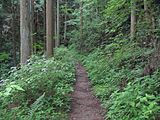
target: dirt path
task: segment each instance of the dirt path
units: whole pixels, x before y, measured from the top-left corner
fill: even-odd
[[[103,111],[97,98],[93,95],[91,90],[90,85],[87,74],[84,68],[81,64],[78,63],[76,66],[76,77],[77,81],[75,85],[73,94],[72,95],[72,106],[70,116],[70,120],[104,120],[102,113],[104,113],[101,111]]]

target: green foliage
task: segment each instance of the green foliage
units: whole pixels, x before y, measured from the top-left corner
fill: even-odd
[[[74,69],[73,64],[76,59],[82,59],[89,73],[93,87],[93,89],[102,102],[103,105],[108,111],[105,119],[118,120],[150,120],[159,119],[159,105],[160,101],[159,94],[159,77],[160,79],[159,71],[155,72],[152,76],[140,77],[142,74],[144,66],[148,63],[148,59],[153,51],[153,49],[145,48],[143,47],[153,47],[152,42],[158,41],[160,34],[160,19],[159,15],[160,7],[159,0],[150,1],[150,5],[148,5],[148,11],[150,19],[150,24],[146,19],[146,15],[147,11],[144,10],[144,0],[136,0],[136,23],[136,34],[134,40],[130,41],[130,22],[131,0],[69,0],[68,3],[61,1],[61,4],[66,4],[60,8],[62,16],[67,15],[67,39],[72,46],[86,53],[91,52],[89,55],[85,56],[78,55],[74,51],[63,48],[56,49],[56,51],[53,58],[47,60],[43,57],[34,56],[27,62],[29,63],[21,68],[13,69],[8,73],[9,66],[12,66],[13,49],[18,50],[19,48],[19,42],[17,38],[16,42],[16,46],[13,46],[12,37],[18,38],[19,34],[19,16],[19,0],[0,0],[0,31],[0,44],[1,46],[0,51],[7,51],[0,54],[0,83],[2,78],[4,79],[4,83],[0,85],[0,119],[5,120],[15,119],[18,120],[35,120],[45,119],[58,120],[67,119],[67,113],[69,109],[70,93],[73,89],[72,87],[74,80]],[[34,12],[36,12],[37,28],[36,33],[32,33],[36,41],[33,45],[34,49],[39,52],[43,51],[44,27],[43,22],[44,4],[44,0],[36,0]],[[81,16],[79,7],[81,2],[83,2],[83,15]],[[1,75],[6,73],[10,76],[6,79]],[[80,18],[83,17],[83,26],[80,26]],[[83,33],[80,37],[80,27],[83,27]],[[15,30],[15,36],[12,35],[12,29]],[[17,26],[12,26],[12,19],[14,22]],[[19,52],[17,52],[15,57],[19,58]],[[63,43],[68,44],[67,41],[60,41]],[[61,25],[61,29],[65,26]],[[81,41],[80,38],[84,38]]]
[[[105,13],[103,14],[107,21],[105,22],[110,24],[108,26],[107,24],[107,29],[105,31],[110,34],[115,33],[115,32],[119,33],[118,30],[121,31],[126,27],[122,27],[123,24],[126,23],[126,26],[130,24],[127,21],[130,15],[130,12],[127,11],[130,11],[130,1],[126,0],[110,0],[106,6],[106,8],[103,12]]]
[[[4,52],[0,53],[0,62],[5,61],[9,59],[9,54],[8,54]]]
[[[151,120],[155,118],[158,113],[159,107],[158,108],[159,98],[159,76],[158,72],[154,74],[153,78],[148,77],[140,77],[142,73],[144,65],[146,64],[148,56],[152,53],[152,49],[143,49],[139,47],[133,43],[128,43],[124,40],[119,40],[119,42],[115,42],[108,45],[105,48],[101,49],[100,48],[95,50],[91,53],[82,59],[85,65],[88,70],[95,93],[100,99],[103,105],[108,111],[106,115],[106,119],[117,120]]]
[[[156,92],[158,92],[160,82],[159,78],[159,74],[158,72],[152,77],[154,78],[150,78],[149,76],[143,78],[139,78],[134,81],[135,82],[129,83],[128,84],[126,88],[125,88],[123,92],[115,91],[111,96],[110,103],[111,103],[108,114],[106,115],[112,120],[155,120],[156,118],[156,113],[157,115],[160,109],[160,105],[159,107],[158,104],[160,101],[160,97],[157,95],[160,94]]]
[[[66,119],[68,110],[70,109],[70,92],[73,91],[72,84],[73,86],[73,81],[75,80],[74,75],[74,52],[70,52],[65,48],[58,48],[55,53],[55,57],[53,58],[48,59],[48,60],[42,57],[33,56],[28,62],[28,64],[19,69],[12,70],[10,75],[4,84],[0,89],[0,115],[2,120],[9,120],[14,116],[15,119],[22,119],[26,120],[27,119],[31,120],[36,119],[36,120],[41,119],[54,119],[52,120],[62,119],[60,120]]]
[[[10,68],[9,64],[1,63],[0,64],[0,78],[2,78],[8,75],[9,69],[10,71],[9,66]]]
[[[68,37],[70,38],[70,44],[74,44],[80,51],[80,49],[86,52],[93,50],[95,46],[97,46],[101,44],[102,42],[102,34],[104,34],[104,25],[102,24],[101,13],[102,12],[101,9],[105,4],[106,0],[103,1],[103,4],[102,1],[94,0],[86,0],[84,1],[83,2],[83,16],[82,14],[83,20],[83,33],[82,37],[83,39],[81,42],[80,37],[81,39],[80,35],[81,35],[79,30],[80,26],[80,12],[79,8],[76,8],[72,14],[73,18],[70,20],[68,22],[70,26],[73,26],[68,33]],[[78,1],[74,4],[80,5],[80,1]],[[102,6],[99,6],[100,5]]]
[[[113,42],[113,37],[121,38],[122,37],[121,33],[124,36],[128,36],[130,21],[129,23],[130,13],[130,5],[130,1],[124,0],[106,0],[102,1],[94,0],[86,0],[88,1],[83,1],[83,16],[82,14],[83,20],[83,33],[82,37],[83,39],[81,42],[80,38],[81,35],[79,30],[80,26],[80,13],[78,9],[75,9],[74,13],[73,14],[74,18],[69,21],[70,25],[75,26],[70,31],[68,34],[70,39],[70,43],[75,45],[78,49],[83,49],[83,52],[89,52],[93,50],[94,50],[94,48],[99,46],[103,46],[109,43]],[[76,3],[80,4],[80,0]]]
[[[2,76],[3,77],[7,75],[9,70],[9,66],[10,66],[8,63],[9,58],[10,60],[10,55],[9,54],[5,52],[1,52],[0,55],[0,80]]]

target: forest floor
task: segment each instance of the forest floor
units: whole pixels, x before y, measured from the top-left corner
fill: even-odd
[[[74,92],[72,94],[72,100],[71,107],[70,120],[104,120],[104,115],[105,111],[103,109],[100,105],[100,104],[99,100],[95,97],[91,89],[91,86],[88,78],[87,73],[84,67],[79,63],[77,63],[76,66],[76,80],[77,80],[74,87]]]

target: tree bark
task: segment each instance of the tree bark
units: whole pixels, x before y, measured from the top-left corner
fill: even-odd
[[[57,0],[55,1],[54,10],[55,10],[54,13],[54,17],[53,18],[55,19],[54,24],[54,32],[55,36],[54,37],[55,41],[55,45],[56,47],[57,34]]]
[[[31,5],[30,14],[31,15],[30,19],[31,17],[30,21],[30,25],[31,39],[31,51],[32,55],[34,52],[34,0],[30,0],[30,7]]]
[[[30,1],[28,0],[20,0],[20,26],[21,42],[21,62],[20,60],[21,65],[23,65],[27,63],[27,58],[28,60],[31,54],[31,48],[30,33]]]
[[[66,9],[67,5],[67,0],[66,3],[65,10],[66,8],[65,12],[64,19],[64,36],[63,34],[64,38],[64,45],[68,44],[67,43],[67,35],[66,37],[67,29],[67,22],[66,24],[67,18],[67,7]]]
[[[53,8],[54,4],[53,6],[54,1],[50,0],[47,0],[46,3],[46,47],[47,49],[46,54],[48,58],[51,57],[52,57],[53,53],[53,49],[54,45],[53,38],[56,36],[53,36],[54,30],[53,32],[55,25],[54,27],[53,14],[53,10],[54,6]]]
[[[17,62],[17,61],[16,58],[17,60],[16,53],[16,48],[17,50],[16,46],[16,42],[15,35],[16,35],[15,30],[15,11],[14,7],[13,0],[12,1],[12,26],[11,24],[12,28],[12,35],[13,49],[13,65],[16,66]]]
[[[61,1],[57,0],[57,37],[56,35],[57,40],[56,38],[56,44],[55,42],[56,46],[57,48],[60,44],[60,18],[59,5],[60,3],[59,2]]]
[[[44,16],[44,19],[43,17],[44,21],[43,20],[44,24],[43,22],[44,27],[44,49],[43,49],[45,53],[46,47],[46,33],[45,35],[46,31],[46,0],[44,0],[44,14],[43,12]]]
[[[135,0],[131,0],[131,39],[134,39],[135,38],[136,28],[136,5]]]

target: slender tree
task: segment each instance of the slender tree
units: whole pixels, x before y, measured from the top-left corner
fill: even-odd
[[[155,25],[156,27],[155,23],[155,19],[153,15],[153,11],[151,7],[151,0],[144,0],[144,6],[145,16],[145,20],[147,24],[148,28],[147,26],[148,31],[147,29],[148,33],[148,35],[146,41],[148,41],[147,44],[148,42],[152,45],[150,46],[154,46],[156,49],[156,42],[157,42],[154,35]]]
[[[36,0],[30,0],[30,7],[31,5],[30,12],[30,26],[31,40],[31,51],[33,55],[34,51],[34,1]]]
[[[56,34],[57,32],[56,39],[57,37],[56,42],[56,46],[57,48],[60,44],[60,15],[59,8],[60,10],[59,6],[60,2],[61,1],[57,0],[57,30]]]
[[[80,5],[80,48],[82,51],[83,41],[83,0],[81,0]]]
[[[31,53],[31,48],[30,33],[30,1],[28,0],[20,0],[20,26],[21,42],[21,61],[20,61],[22,65],[25,64],[26,64],[28,58],[30,57]]]
[[[53,11],[54,1],[52,0],[46,0],[46,49],[47,49],[46,53],[47,57],[51,57],[53,54],[53,49],[54,45],[53,38],[55,37],[53,33],[54,33],[54,29],[55,25],[54,27]]]
[[[57,0],[56,0],[54,6],[53,5],[54,9],[54,14],[53,12],[54,16],[53,19],[55,19],[54,24],[54,31],[55,37],[54,35],[55,39],[55,47],[57,43],[56,39],[57,41]]]
[[[16,49],[17,49],[16,44],[16,38],[15,34],[16,36],[15,29],[15,12],[14,1],[13,0],[11,1],[12,3],[11,9],[12,7],[11,12],[12,10],[12,21],[11,25],[12,31],[12,36],[13,50],[13,64],[15,67],[17,63],[16,58],[17,60],[16,53],[17,52]]]
[[[131,39],[134,39],[136,31],[136,4],[135,0],[131,0]]]
[[[46,48],[46,33],[45,35],[46,31],[46,0],[44,0],[44,6],[43,17],[44,15],[43,21],[44,19],[43,23],[44,33],[44,49],[43,49],[45,52]]]
[[[64,38],[63,36],[64,41],[64,45],[68,44],[67,43],[67,35],[66,37],[67,31],[67,21],[66,23],[67,19],[67,13],[68,15],[67,11],[67,7],[68,1],[66,0],[65,6],[65,10],[64,13],[65,11],[64,20],[64,36],[63,34]]]

